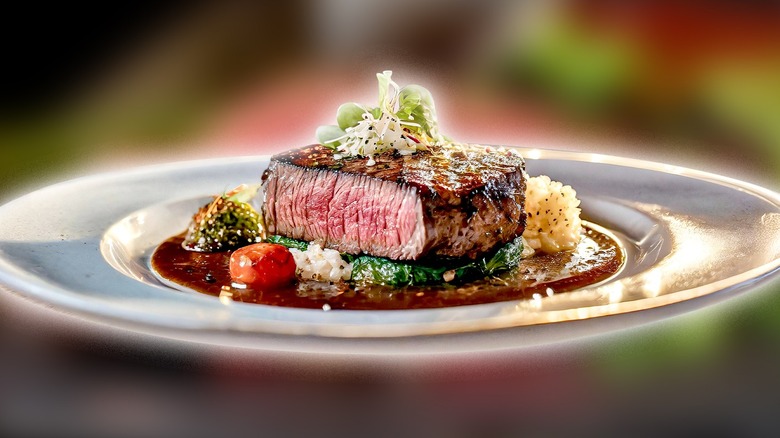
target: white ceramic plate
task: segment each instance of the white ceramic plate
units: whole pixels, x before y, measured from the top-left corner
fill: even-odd
[[[328,311],[272,307],[228,301],[193,292],[178,291],[161,284],[150,271],[149,258],[157,244],[184,229],[192,213],[211,195],[243,183],[257,181],[268,162],[268,157],[236,158],[179,163],[88,177],[48,187],[18,199],[0,208],[0,280],[22,296],[90,319],[163,336],[228,345],[287,351],[389,354],[517,348],[566,341],[654,321],[730,297],[777,276],[780,267],[780,195],[749,184],[701,172],[635,160],[589,154],[522,149],[530,175],[546,174],[573,186],[581,197],[584,217],[611,230],[627,249],[626,268],[606,284],[537,299],[448,308],[382,311]]]

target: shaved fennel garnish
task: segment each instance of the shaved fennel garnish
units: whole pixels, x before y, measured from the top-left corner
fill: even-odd
[[[444,141],[438,130],[433,99],[429,91],[418,85],[400,87],[391,79],[392,71],[377,74],[379,85],[379,107],[370,108],[354,103],[347,103],[340,106],[337,113],[337,125],[320,126],[317,131],[317,137],[321,144],[334,149],[334,157],[338,159],[349,157],[368,157],[368,165],[375,164],[374,157],[384,152],[395,151],[403,155],[408,155]]]

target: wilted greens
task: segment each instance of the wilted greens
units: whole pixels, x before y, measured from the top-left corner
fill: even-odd
[[[513,269],[518,266],[522,256],[523,248],[522,238],[518,237],[488,256],[472,261],[461,259],[446,260],[435,265],[413,262],[392,260],[384,258],[365,255],[355,256],[343,254],[342,258],[352,263],[352,281],[360,283],[380,284],[389,286],[428,285],[448,283],[460,283],[498,274]],[[308,242],[275,235],[268,237],[267,241],[303,251],[307,249]]]

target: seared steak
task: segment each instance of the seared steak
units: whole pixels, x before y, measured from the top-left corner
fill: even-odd
[[[263,175],[264,199],[263,213],[269,233],[310,241],[318,241],[326,247],[353,254],[363,253],[400,260],[417,260],[429,255],[475,258],[522,234],[526,218],[524,210],[525,176],[523,159],[513,151],[470,146],[459,149],[434,149],[404,156],[389,152],[375,157],[376,165],[366,166],[368,158],[352,158],[334,159],[332,150],[320,145],[313,145],[276,155]]]

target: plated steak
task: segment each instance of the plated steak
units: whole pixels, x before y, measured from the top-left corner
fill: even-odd
[[[367,166],[368,158],[350,158],[334,159],[333,151],[321,145],[313,145],[272,156],[269,167],[263,175],[264,199],[263,212],[268,232],[306,241],[316,241],[327,247],[351,254],[363,253],[399,260],[418,260],[427,256],[477,257],[522,234],[526,220],[524,209],[526,176],[523,159],[512,150],[499,150],[474,145],[461,148],[437,148],[405,156],[388,152],[375,157],[376,165]]]

